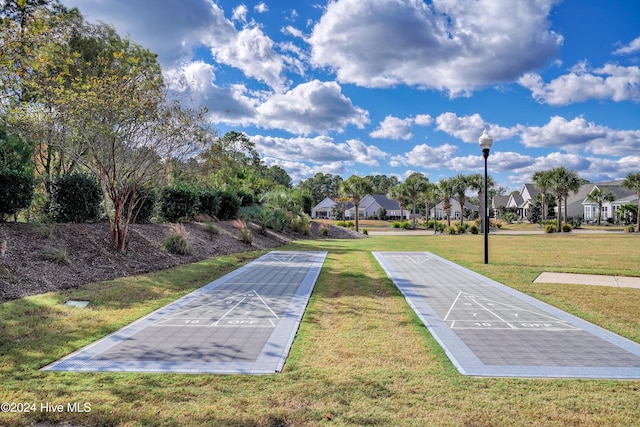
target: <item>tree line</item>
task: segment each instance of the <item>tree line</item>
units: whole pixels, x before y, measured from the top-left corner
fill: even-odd
[[[97,180],[103,200],[104,212],[110,224],[114,247],[121,252],[125,249],[130,224],[150,193],[149,188],[189,185],[226,191],[261,193],[275,186],[291,187],[291,180],[286,171],[277,166],[268,167],[261,162],[253,144],[245,135],[233,131],[221,137],[207,124],[206,110],[186,108],[168,95],[156,55],[128,38],[122,37],[109,25],[88,23],[78,9],[67,9],[57,0],[3,0],[0,15],[0,195],[0,221],[28,207],[34,215],[49,214],[54,190],[64,177],[77,173],[90,175]]]
[[[199,196],[198,203],[206,203],[211,192],[232,192],[241,198],[250,198],[270,210],[254,210],[251,217],[265,225],[289,228],[294,222],[305,225],[312,207],[326,197],[347,199],[353,202],[357,213],[360,201],[366,194],[385,194],[397,201],[402,210],[411,207],[414,223],[418,211],[424,209],[428,218],[430,208],[442,200],[449,224],[453,197],[464,207],[468,191],[476,192],[481,220],[484,212],[483,175],[457,175],[432,184],[423,173],[413,173],[402,182],[395,176],[378,175],[347,178],[319,173],[293,187],[290,177],[282,167],[265,165],[251,140],[244,134],[233,131],[221,136],[206,121],[206,110],[186,108],[168,94],[156,55],[127,37],[122,37],[109,25],[88,23],[78,9],[67,9],[57,0],[2,0],[0,21],[0,221],[27,209],[26,215],[56,215],[56,197],[75,174],[84,174],[96,179],[102,200],[103,212],[110,224],[114,249],[125,251],[129,227],[156,191],[167,189],[166,194],[186,194],[192,191]],[[533,181],[540,190],[543,220],[548,202],[553,197],[558,206],[558,229],[561,225],[561,212],[566,216],[566,199],[581,181],[573,170],[557,169],[534,174]],[[626,176],[625,185],[640,194],[639,173]],[[490,196],[505,192],[489,179]],[[592,195],[604,203],[609,195]]]

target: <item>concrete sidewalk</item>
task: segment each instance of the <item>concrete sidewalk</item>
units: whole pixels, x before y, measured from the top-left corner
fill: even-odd
[[[542,272],[534,281],[534,283],[550,283],[573,284],[587,285],[604,286],[619,287],[636,288],[640,289],[640,277],[613,276],[601,275],[565,273],[551,272]]]

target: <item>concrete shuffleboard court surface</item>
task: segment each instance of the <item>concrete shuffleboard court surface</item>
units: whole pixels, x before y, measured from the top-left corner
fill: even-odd
[[[462,374],[477,376],[513,377],[640,379],[640,345],[456,264],[428,252],[373,252],[374,256],[405,297],[410,305],[445,351],[450,360]]]
[[[279,372],[283,366],[327,253],[310,251],[273,251],[146,316],[116,332],[46,367],[42,370],[75,371],[135,372],[211,373],[236,373],[265,374]]]

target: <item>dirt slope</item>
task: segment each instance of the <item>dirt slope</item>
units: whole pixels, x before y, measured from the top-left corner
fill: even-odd
[[[185,224],[193,251],[191,255],[173,255],[162,248],[161,241],[169,232],[170,224],[141,224],[132,226],[127,254],[119,254],[111,248],[108,224],[61,224],[41,225],[18,223],[0,224],[0,302],[40,293],[77,287],[89,283],[164,269],[221,255],[257,250],[275,248],[293,239],[302,238],[320,238],[319,224],[312,223],[311,234],[306,237],[269,232],[265,237],[254,231],[252,245],[241,242],[239,230],[233,228],[231,222],[218,222],[219,234],[213,235],[207,232],[203,224],[197,223]],[[338,227],[332,227],[328,236],[335,238],[351,238],[362,236]]]

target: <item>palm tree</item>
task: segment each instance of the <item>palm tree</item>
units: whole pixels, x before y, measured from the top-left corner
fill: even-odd
[[[360,177],[353,175],[342,183],[342,193],[346,196],[354,203],[355,209],[355,230],[359,232],[359,205],[362,198],[371,192],[371,186],[370,181],[365,178]]]
[[[426,188],[429,181],[423,174],[418,172],[414,172],[408,177],[402,185],[406,194],[412,201],[412,228],[416,228],[416,207],[418,199],[421,194]]]
[[[464,222],[464,208],[466,201],[466,192],[469,187],[469,180],[468,176],[459,174],[452,178],[453,182],[453,192],[457,195],[460,205],[461,209],[461,213],[460,224],[462,225]]]
[[[602,209],[604,202],[611,202],[615,200],[615,196],[612,192],[599,189],[600,188],[595,188],[586,196],[586,200],[593,202],[598,204],[598,225],[601,225],[601,221]]]
[[[546,195],[547,191],[551,188],[552,178],[551,171],[538,171],[533,174],[532,178],[533,182],[540,192],[541,198],[541,207],[542,211],[541,213],[541,217],[543,221],[546,219],[546,214],[547,210],[546,205]]]
[[[407,196],[404,188],[400,183],[390,188],[387,195],[390,199],[394,200],[399,204],[400,210],[400,215],[401,219],[404,219],[404,209],[406,205],[407,200]]]
[[[623,181],[621,185],[626,188],[635,191],[638,198],[638,203],[637,222],[635,231],[640,233],[640,172],[635,173],[629,173]]]
[[[450,200],[454,193],[454,185],[453,178],[446,179],[439,180],[438,186],[439,192],[441,197],[443,201],[443,210],[445,211],[447,218],[447,224],[450,228],[451,222],[451,200]]]
[[[557,228],[558,233],[562,231],[562,205],[564,201],[564,218],[566,222],[567,214],[566,210],[567,206],[567,198],[570,192],[577,192],[580,186],[581,181],[575,171],[571,171],[562,166],[549,171],[551,178],[551,187],[556,194],[556,198],[558,207]]]
[[[427,224],[429,221],[430,213],[430,208],[432,203],[435,205],[438,198],[438,189],[437,185],[429,182],[428,181],[426,187],[421,194],[422,199],[425,204],[426,215],[425,213]],[[434,219],[434,235],[437,230]]]
[[[479,207],[480,231],[482,233],[484,233],[484,228],[485,222],[484,220],[487,209],[484,205],[484,178],[483,174],[476,173],[467,176],[468,185],[471,190],[477,191],[478,195]],[[489,175],[487,181],[487,187],[490,188],[495,186],[495,183]]]

